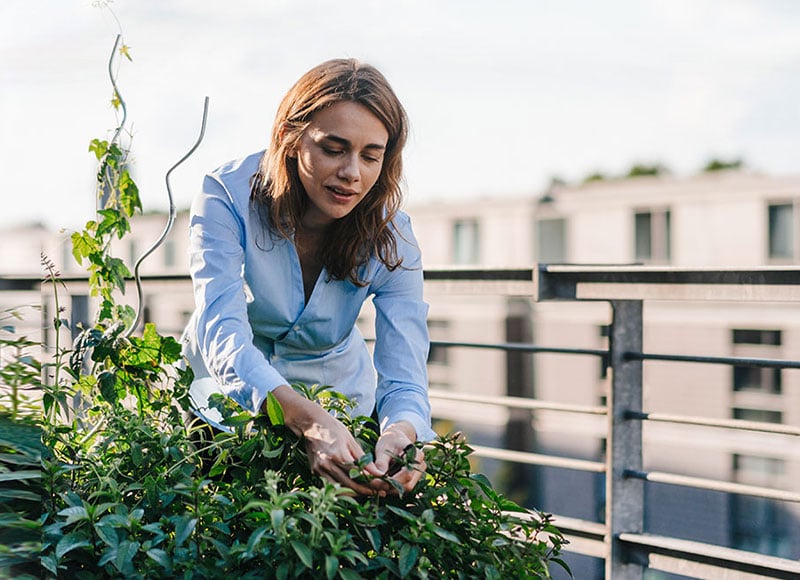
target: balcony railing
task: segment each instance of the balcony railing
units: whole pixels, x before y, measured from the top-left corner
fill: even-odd
[[[442,293],[526,296],[538,301],[603,301],[610,304],[612,313],[608,350],[546,347],[520,343],[492,344],[434,341],[432,345],[449,348],[491,348],[510,352],[553,353],[603,358],[612,377],[606,406],[560,404],[517,397],[476,396],[433,390],[430,398],[513,408],[605,416],[606,461],[591,461],[477,446],[475,454],[508,461],[605,474],[605,523],[556,516],[556,525],[571,539],[567,551],[605,559],[605,577],[616,580],[641,579],[647,568],[699,578],[800,578],[800,562],[706,543],[644,533],[645,484],[661,483],[800,504],[800,492],[647,470],[643,469],[643,422],[656,422],[732,430],[747,433],[767,433],[788,437],[795,449],[800,441],[800,427],[731,419],[717,419],[649,412],[643,410],[643,362],[660,361],[783,369],[800,369],[800,361],[741,357],[694,356],[643,352],[643,302],[654,300],[687,301],[800,302],[800,271],[796,268],[771,268],[742,271],[701,269],[540,265],[537,269],[513,270],[439,270],[426,272],[426,283]]]
[[[605,422],[606,457],[598,461],[475,445],[477,456],[531,465],[605,475],[605,515],[600,522],[556,515],[556,524],[570,540],[567,551],[605,560],[605,578],[617,580],[640,579],[648,569],[702,578],[800,578],[800,562],[717,545],[644,533],[645,486],[660,483],[800,504],[799,488],[787,490],[644,469],[643,423],[663,423],[787,438],[792,449],[798,449],[800,426],[650,412],[643,408],[643,365],[652,361],[800,370],[800,361],[745,357],[727,357],[643,352],[644,304],[649,301],[719,301],[800,303],[800,269],[779,267],[747,270],[678,269],[674,268],[541,265],[532,269],[494,270],[426,270],[426,289],[441,294],[474,294],[549,301],[596,301],[609,303],[612,315],[607,348],[596,349],[538,345],[519,340],[504,343],[432,341],[438,347],[500,350],[509,353],[552,354],[598,358],[611,376],[606,404],[591,406],[533,399],[520,396],[487,396],[431,389],[431,400],[497,407],[524,413],[549,412],[593,417]],[[0,292],[42,292],[46,302],[48,290],[35,279],[0,277]],[[149,282],[192,299],[187,277],[170,277],[144,278],[145,293]],[[78,278],[70,282],[78,287],[83,286]]]

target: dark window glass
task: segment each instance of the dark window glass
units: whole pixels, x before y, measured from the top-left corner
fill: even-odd
[[[763,409],[739,408],[733,408],[733,418],[741,420],[778,424],[782,423],[782,413],[778,411],[767,410]]]
[[[757,391],[777,394],[781,393],[782,387],[782,378],[781,369],[749,367],[735,366],[733,370],[734,381],[733,385],[735,391]]]
[[[780,204],[770,205],[768,209],[768,224],[769,230],[768,235],[769,257],[779,259],[792,259],[794,256],[794,226],[793,205],[789,203],[785,204]]]
[[[777,346],[781,345],[782,339],[782,334],[780,330],[739,329],[733,329],[732,333],[733,335],[732,340],[734,344],[748,344],[771,345]]]

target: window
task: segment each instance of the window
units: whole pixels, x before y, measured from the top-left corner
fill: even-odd
[[[539,262],[548,263],[566,262],[567,258],[566,245],[566,220],[562,218],[556,219],[541,219],[536,222],[537,241],[536,251],[536,255]]]
[[[733,369],[733,385],[734,391],[756,391],[777,394],[781,394],[782,384],[782,380],[781,369],[773,368],[763,368],[735,366]]]
[[[479,263],[479,226],[477,220],[471,219],[469,220],[459,220],[454,223],[454,263],[458,265],[473,265]]]
[[[791,518],[786,509],[777,501],[764,498],[738,495],[731,495],[731,547],[785,558],[791,556]],[[733,474],[735,482],[750,485],[780,487],[781,479],[785,477],[785,464],[783,459],[735,454],[733,458]]]
[[[758,422],[769,423],[774,423],[778,424],[782,423],[782,413],[778,411],[762,409],[740,408],[733,408],[733,418],[735,419]]]
[[[635,213],[634,219],[635,241],[634,253],[636,261],[648,263],[669,263],[671,259],[671,210],[659,210],[657,211],[643,211]]]
[[[175,242],[172,240],[167,240],[164,244],[164,267],[169,268],[176,266],[176,253]]]
[[[794,212],[792,203],[771,204],[768,208],[768,256],[770,259],[785,260],[792,260],[795,254],[794,249],[795,244],[794,235]]]
[[[737,344],[766,345],[780,346],[782,342],[782,334],[780,330],[737,329],[732,329],[732,343]]]

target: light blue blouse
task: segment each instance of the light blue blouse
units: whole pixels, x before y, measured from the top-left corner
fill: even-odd
[[[293,242],[269,234],[249,200],[251,175],[255,174],[262,152],[227,164],[206,176],[202,192],[193,200],[190,221],[190,267],[196,307],[183,336],[184,353],[196,376],[190,390],[199,417],[221,429],[219,413],[207,404],[211,393],[224,393],[250,412],[257,412],[271,389],[294,382],[329,385],[357,402],[353,414],[370,415],[376,408],[382,427],[404,419],[414,426],[419,440],[428,441],[437,435],[431,430],[426,365],[429,342],[426,321],[428,307],[422,296],[423,281],[421,257],[408,216],[400,211],[393,222],[402,266],[391,272],[375,257],[359,269],[359,277],[368,283],[361,288],[348,281],[331,280],[324,268],[306,305],[299,260]],[[372,295],[376,313],[374,353],[372,357],[355,323],[365,300]]]

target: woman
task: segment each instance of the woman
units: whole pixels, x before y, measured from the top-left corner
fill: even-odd
[[[405,112],[385,78],[376,69],[353,60],[340,59],[324,62],[301,77],[285,96],[278,109],[268,150],[227,164],[206,177],[202,193],[193,201],[190,228],[191,271],[197,308],[186,329],[184,351],[196,376],[190,391],[199,416],[220,429],[221,416],[207,405],[210,393],[224,393],[253,413],[262,408],[270,391],[281,402],[287,426],[304,437],[312,470],[321,476],[363,494],[386,494],[391,488],[378,478],[366,486],[349,478],[349,469],[364,453],[347,429],[317,404],[302,397],[289,386],[293,382],[331,385],[358,403],[352,413],[366,415],[377,412],[381,428],[374,461],[364,468],[367,473],[378,477],[388,472],[392,457],[400,455],[412,442],[432,440],[425,364],[428,349],[427,306],[423,301],[421,257],[407,216],[398,210],[401,202],[402,152],[408,132]],[[363,303],[372,296],[376,312],[374,358],[370,354],[355,324]],[[426,466],[417,450],[418,470],[404,469],[392,477],[407,491],[414,487]]]

